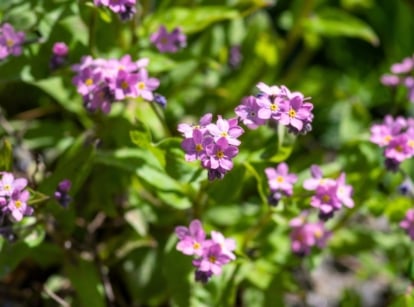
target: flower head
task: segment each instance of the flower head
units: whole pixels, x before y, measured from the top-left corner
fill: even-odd
[[[153,33],[150,38],[151,42],[155,45],[158,50],[163,53],[175,53],[180,49],[186,46],[186,35],[182,32],[181,28],[177,27],[172,30],[172,32],[168,32],[165,26],[161,25],[158,30],[158,31]]]

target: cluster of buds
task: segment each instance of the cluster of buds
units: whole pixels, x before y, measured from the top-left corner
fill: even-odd
[[[212,114],[208,113],[202,117],[198,125],[179,124],[178,129],[185,138],[182,142],[181,145],[185,152],[185,157],[186,161],[200,160],[202,167],[208,170],[208,180],[222,179],[226,173],[233,168],[233,163],[232,159],[237,155],[239,151],[238,147],[241,143],[238,137],[243,134],[244,130],[239,126],[237,118],[227,120],[218,115],[217,123],[212,123]]]
[[[17,32],[12,25],[8,24],[9,23],[5,23],[0,26],[0,60],[4,59],[11,55],[15,56],[19,56],[22,52],[22,46],[25,42],[25,32]]]
[[[269,86],[261,82],[256,85],[260,92],[257,96],[251,96],[245,97],[240,105],[235,108],[235,112],[244,124],[250,129],[255,129],[259,126],[264,125],[269,120],[278,123],[287,127],[289,131],[295,134],[304,134],[312,130],[311,125],[313,118],[313,104],[307,101],[310,99],[304,97],[303,93],[297,92],[291,92],[286,86]]]
[[[108,113],[111,108],[111,104],[116,101],[121,101],[127,98],[134,98],[141,97],[145,100],[150,101],[156,101],[153,91],[159,86],[159,80],[155,78],[149,77],[148,72],[146,68],[150,61],[146,58],[136,61],[132,61],[130,55],[125,55],[120,60],[116,59],[94,59],[90,56],[83,57],[80,64],[73,65],[72,69],[77,73],[72,82],[76,85],[78,93],[83,95],[84,105],[87,110],[92,112],[99,109],[104,113]]]
[[[291,248],[294,253],[299,256],[305,256],[309,254],[311,250],[314,246],[321,248],[325,247],[327,241],[330,237],[331,233],[325,229],[324,223],[320,221],[312,223],[307,221],[308,214],[305,212],[290,221],[289,225],[291,228],[290,239],[291,237]]]
[[[123,21],[130,20],[132,19],[136,12],[136,0],[94,0],[94,4],[98,6],[101,6],[108,7],[110,10],[119,15],[119,16]]]
[[[66,208],[68,206],[72,199],[70,195],[68,194],[70,189],[71,189],[72,184],[70,180],[67,179],[60,181],[55,192],[54,193],[54,197],[58,202],[60,205]]]
[[[175,53],[186,46],[186,36],[183,32],[180,27],[176,27],[169,33],[166,27],[162,25],[158,30],[151,35],[150,39],[151,43],[155,45],[159,52],[164,53]]]
[[[381,78],[381,83],[386,86],[397,87],[395,86],[401,85],[406,87],[408,91],[408,99],[412,102],[414,102],[414,78],[412,74],[414,70],[414,56],[410,56],[412,57],[407,57],[402,60],[402,62],[393,64],[391,67],[391,74],[384,74]]]
[[[265,173],[267,177],[270,190],[269,204],[273,205],[277,205],[280,199],[284,196],[288,196],[288,197],[292,196],[293,192],[293,184],[297,182],[297,177],[295,174],[289,173],[289,169],[287,163],[279,163],[276,168],[270,167],[265,169]]]
[[[374,124],[371,128],[371,132],[370,141],[384,148],[385,163],[387,168],[392,171],[396,171],[398,168],[400,163],[409,158],[414,157],[414,119],[412,118],[397,117],[394,119],[391,115],[387,115],[382,124]]]
[[[188,228],[183,226],[178,226],[175,228],[175,232],[179,240],[176,247],[178,251],[182,252],[183,254],[197,257],[192,261],[193,265],[196,269],[195,276],[196,281],[199,281],[205,283],[214,275],[220,275],[222,271],[222,266],[237,258],[233,252],[236,247],[235,241],[232,239],[226,238],[219,232],[215,231],[211,231],[211,238],[207,240],[205,232],[200,221],[198,220],[193,220],[190,224]]]
[[[311,165],[311,174],[312,178],[309,178],[304,181],[303,186],[306,190],[315,191],[315,193],[312,197],[310,203],[312,207],[319,209],[319,219],[326,220],[332,217],[334,213],[344,206],[350,208],[354,207],[354,202],[352,198],[353,189],[352,186],[346,184],[346,177],[345,173],[341,173],[339,177],[335,180],[330,178],[324,178],[321,169],[316,165]]]
[[[1,172],[0,187],[0,208],[2,216],[6,215],[13,221],[17,222],[21,220],[25,216],[33,215],[33,208],[28,205],[28,201],[30,197],[30,193],[26,189],[28,183],[26,178],[14,178],[12,173],[5,172]]]

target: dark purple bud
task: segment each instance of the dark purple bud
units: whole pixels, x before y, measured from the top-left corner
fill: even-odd
[[[407,176],[398,188],[401,194],[410,197],[414,197],[414,184],[411,179],[411,178]]]
[[[154,96],[154,102],[155,102],[161,106],[161,107],[165,108],[167,103],[167,99],[163,96],[157,93],[155,93]]]
[[[59,183],[57,188],[54,194],[55,199],[59,202],[60,205],[66,208],[68,206],[72,199],[71,196],[68,195],[68,193],[71,187],[71,181],[67,179],[66,179],[64,180],[63,180]]]
[[[121,20],[125,22],[133,19],[134,15],[136,14],[136,10],[135,6],[127,6],[124,8],[126,8],[124,12],[121,12],[119,16],[120,16]]]
[[[70,180],[66,179],[62,181],[58,184],[58,190],[62,192],[68,192],[70,189],[72,184]]]
[[[277,205],[282,197],[284,195],[281,192],[277,191],[275,192],[273,192],[269,195],[268,200],[269,205],[273,206],[277,206]]]
[[[224,173],[223,173],[216,169],[209,169],[208,172],[208,180],[213,181],[216,179],[220,179],[224,178]]]
[[[400,162],[397,161],[393,159],[387,158],[385,161],[385,166],[387,170],[393,172],[397,172],[399,169]]]
[[[333,217],[334,213],[333,211],[332,211],[328,213],[324,213],[320,211],[318,215],[319,219],[325,222]]]
[[[212,276],[212,272],[208,271],[207,272],[196,270],[195,273],[195,280],[204,284],[208,282],[208,281],[211,277]]]

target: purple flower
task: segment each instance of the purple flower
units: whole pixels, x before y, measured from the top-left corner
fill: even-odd
[[[199,220],[193,220],[190,224],[189,228],[183,226],[179,226],[175,228],[175,232],[180,241],[178,242],[177,246],[177,250],[181,251],[183,254],[190,255],[194,255],[201,256],[203,253],[203,248],[206,243],[205,233]]]
[[[401,63],[396,63],[391,66],[391,70],[392,74],[386,74],[382,75],[381,79],[381,83],[384,85],[394,87],[398,85],[402,85],[406,87],[408,91],[408,99],[412,102],[414,102],[414,79],[411,75],[414,69],[414,56],[403,59]]]
[[[312,207],[318,208],[319,210],[320,217],[325,220],[326,219],[332,217],[334,212],[340,209],[342,204],[337,196],[337,186],[332,184],[324,184],[326,185],[321,185],[317,187],[315,194],[311,199],[310,203]]]
[[[401,81],[399,76],[392,75],[388,74],[383,74],[385,75],[382,75],[380,80],[383,85],[388,86],[396,86],[400,84],[400,80]]]
[[[410,236],[411,240],[414,240],[414,209],[409,209],[406,213],[405,218],[399,223],[400,227],[404,229],[409,236]]]
[[[242,103],[238,106],[235,108],[235,112],[239,117],[242,121],[244,125],[245,125],[250,129],[255,129],[259,126],[266,124],[266,120],[258,117],[258,114],[260,107],[257,102],[257,98],[253,96],[249,96],[244,98],[243,97]]]
[[[222,266],[226,264],[231,260],[228,256],[224,254],[221,248],[220,244],[213,243],[206,247],[204,249],[201,257],[193,260],[193,264],[197,269],[197,271],[206,272],[210,272],[214,275],[220,275],[222,271]]]
[[[213,143],[213,139],[210,137],[204,137],[203,133],[198,129],[194,129],[193,132],[192,137],[184,139],[181,144],[181,146],[184,150],[186,152],[185,157],[186,161],[193,161],[197,159],[202,159],[206,154],[206,148],[209,144]]]
[[[234,69],[238,67],[240,64],[243,58],[243,56],[241,52],[241,48],[240,45],[232,45],[229,52],[229,57],[228,62],[229,66]]]
[[[160,52],[173,53],[177,52],[180,49],[186,46],[186,36],[179,27],[174,28],[170,34],[167,30],[163,25],[159,27],[158,31],[151,35],[150,40],[156,47]]]
[[[105,6],[107,7],[115,13],[119,14],[122,20],[128,20],[132,18],[136,11],[135,4],[136,6],[136,0],[94,0],[94,4],[98,6]]]
[[[295,95],[295,96],[289,100],[285,100],[285,102],[281,107],[282,109],[279,121],[282,125],[293,127],[298,132],[302,131],[306,123],[311,123],[313,116],[311,112],[313,108],[312,104],[304,102],[303,95]]]
[[[218,119],[216,124],[212,123],[207,126],[207,129],[213,137],[216,142],[221,138],[225,138],[230,145],[238,146],[241,142],[237,138],[242,135],[244,131],[241,127],[237,125],[237,120],[236,118],[228,120],[223,119],[219,114]]]
[[[236,248],[236,242],[233,240],[235,239],[225,238],[222,233],[215,231],[211,231],[211,241],[215,243],[216,244],[220,245],[222,253],[223,254],[227,256],[230,260],[235,260],[236,256],[233,252]]]
[[[293,185],[297,180],[297,175],[288,173],[289,169],[286,163],[279,163],[276,168],[266,168],[265,171],[268,181],[271,192],[282,191],[286,196],[291,196],[293,192]]]
[[[353,190],[352,186],[346,184],[346,173],[342,173],[336,181],[337,187],[337,195],[336,195],[339,201],[344,205],[349,208],[351,208],[354,206],[354,202],[352,198],[352,194]]]
[[[325,247],[327,241],[331,235],[325,228],[324,224],[320,222],[314,223],[310,223],[306,222],[306,215],[302,215],[298,217],[291,220],[289,224],[292,229],[290,234],[291,242],[291,246],[292,252],[299,256],[305,256],[309,254],[313,245],[321,248]]]
[[[199,124],[193,125],[191,125],[184,123],[179,124],[177,130],[182,133],[182,135],[186,138],[191,138],[193,134],[193,130],[198,129],[202,132],[206,131],[206,127],[211,123],[212,119],[212,114],[210,113],[206,113],[206,114],[202,116],[199,122]]]
[[[27,179],[23,178],[19,178],[15,179],[12,173],[2,172],[2,177],[0,181],[0,197],[12,197],[16,192],[21,192],[27,185]]]
[[[112,91],[114,94],[115,99],[119,101],[124,99],[127,97],[133,97],[135,93],[135,86],[137,86],[138,75],[136,74],[129,73],[125,70],[119,70],[117,75],[116,78],[113,83],[110,87]]]
[[[309,191],[315,190],[320,185],[328,184],[332,184],[335,182],[331,179],[327,178],[323,178],[323,174],[319,166],[316,165],[312,165],[310,169],[311,174],[312,178],[309,178],[304,181],[303,186],[306,190],[311,190]]]
[[[232,170],[233,166],[232,158],[238,154],[238,148],[229,144],[226,138],[222,137],[214,144],[210,144],[206,149],[206,155],[205,159],[203,159],[202,163],[205,168],[214,169],[222,169],[227,171]]]
[[[82,95],[86,95],[89,93],[93,92],[93,91],[99,84],[102,80],[102,76],[101,72],[95,72],[92,68],[88,67],[86,68],[81,70],[79,74],[75,76],[72,80],[73,84],[77,86],[77,92]]]
[[[13,26],[8,23],[4,23],[0,28],[0,61],[10,55],[19,56],[22,52],[22,46],[25,41],[25,32],[16,32]]]
[[[404,58],[402,62],[393,64],[391,67],[391,72],[394,74],[403,74],[411,72],[414,68],[414,59],[411,57],[406,57],[408,58]]]
[[[146,100],[149,101],[153,101],[154,97],[153,95],[153,91],[159,86],[159,80],[155,78],[150,78],[146,69],[142,68],[137,74],[137,80],[134,91],[134,96],[137,97],[141,97]]]
[[[66,179],[64,180],[63,180],[59,183],[57,188],[54,194],[55,199],[59,202],[59,204],[66,208],[71,201],[72,199],[69,195],[68,193],[70,189],[72,184],[70,180]]]
[[[400,163],[405,160],[413,156],[413,147],[409,145],[407,135],[403,134],[393,138],[389,143],[387,147],[384,152],[385,157],[389,159],[392,159]]]
[[[257,98],[257,103],[259,106],[258,117],[265,120],[268,119],[272,119],[277,121],[279,120],[281,115],[281,111],[280,106],[285,102],[285,98],[284,98],[280,96],[261,96]]]
[[[12,196],[9,200],[7,207],[7,211],[10,212],[11,219],[14,221],[20,221],[23,217],[24,216],[31,215],[33,212],[33,208],[32,208],[26,203],[29,199],[30,195],[28,191],[24,190],[25,191],[15,191]]]

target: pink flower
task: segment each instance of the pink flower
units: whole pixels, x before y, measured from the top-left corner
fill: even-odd
[[[297,180],[297,175],[288,173],[289,169],[287,163],[279,163],[276,168],[266,168],[265,171],[270,189],[272,192],[279,191],[284,192],[287,196],[291,196],[293,192],[293,185]]]
[[[181,28],[177,27],[172,30],[172,32],[168,32],[165,26],[161,25],[157,31],[151,35],[150,40],[156,47],[160,52],[165,53],[175,53],[180,49],[186,47],[186,35],[182,32]]]

